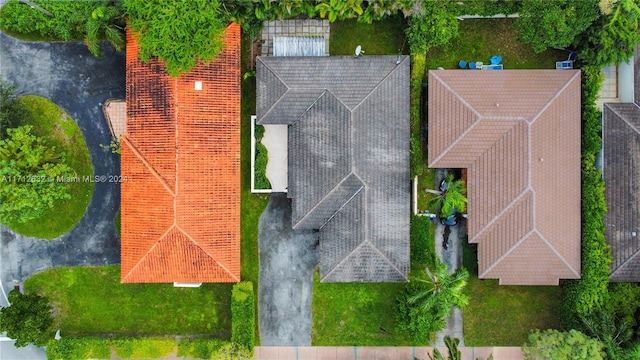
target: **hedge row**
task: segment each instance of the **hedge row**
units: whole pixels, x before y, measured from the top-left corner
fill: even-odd
[[[607,208],[604,193],[604,183],[600,172],[595,165],[597,155],[600,150],[601,138],[600,113],[594,105],[603,80],[600,66],[587,66],[582,67],[582,89],[583,93],[582,104],[583,127],[582,156],[582,268],[581,279],[563,282],[563,301],[562,324],[565,329],[580,328],[579,316],[588,316],[602,309],[608,300],[609,266],[612,259],[604,234],[604,218]]]
[[[423,216],[411,215],[410,232],[410,252],[411,262],[414,264],[418,264],[422,267],[434,268],[436,260],[435,245],[431,230],[432,225],[428,216]]]
[[[114,355],[121,358],[138,359],[164,358],[177,351],[177,356],[202,359],[223,359],[233,360],[252,359],[252,352],[229,341],[218,339],[201,339],[177,341],[171,338],[118,338],[114,339],[90,337],[71,337],[49,342],[46,351],[47,359],[59,360],[109,359]]]
[[[422,83],[426,68],[426,53],[411,54],[410,107],[410,128],[411,132],[410,143],[410,155],[411,177],[420,176],[424,170],[424,159],[422,150],[421,133],[421,97]]]
[[[250,350],[253,349],[255,342],[255,312],[254,301],[255,301],[252,282],[244,281],[234,285],[232,291],[231,305],[232,319],[232,334],[231,341]]]

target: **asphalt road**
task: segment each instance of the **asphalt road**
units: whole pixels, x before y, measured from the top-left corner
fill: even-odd
[[[123,98],[125,94],[125,62],[124,53],[116,53],[108,44],[103,44],[103,58],[97,59],[91,55],[82,43],[65,43],[22,42],[0,33],[0,73],[4,79],[18,86],[17,93],[21,95],[31,94],[48,98],[64,109],[77,123],[85,136],[96,175],[119,175],[119,157],[99,145],[110,143],[110,134],[100,107],[107,98]],[[49,241],[20,236],[0,224],[0,278],[4,292],[8,293],[16,283],[20,283],[33,274],[51,267],[78,265],[93,265],[116,264],[120,262],[120,241],[115,232],[114,219],[119,207],[120,195],[119,183],[95,183],[94,193],[86,213],[74,229],[56,239]],[[0,294],[1,305],[5,305],[6,298]]]

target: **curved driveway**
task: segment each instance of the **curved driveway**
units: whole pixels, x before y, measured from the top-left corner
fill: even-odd
[[[48,98],[64,109],[77,122],[85,137],[93,163],[95,175],[119,175],[119,158],[99,144],[109,144],[111,139],[100,105],[108,98],[123,98],[125,94],[125,64],[124,53],[115,53],[110,46],[103,44],[103,58],[97,59],[91,55],[83,43],[52,43],[19,41],[0,33],[0,73],[4,79],[16,85],[18,94],[32,94]],[[67,234],[50,241],[45,241],[18,235],[0,224],[0,277],[5,293],[14,288],[14,281],[21,282],[34,273],[53,267],[76,265],[93,265],[116,264],[120,262],[120,242],[115,232],[114,219],[119,207],[120,193],[119,184],[109,183],[96,183],[93,195],[86,213],[77,226]],[[6,300],[0,295],[1,303]]]

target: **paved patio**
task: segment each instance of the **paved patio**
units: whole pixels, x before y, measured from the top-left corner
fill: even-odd
[[[424,360],[429,359],[429,355],[433,353],[433,347],[359,347],[355,346],[345,347],[271,347],[259,346],[254,348],[255,357],[259,360],[295,360],[299,359],[310,360],[340,360],[355,359],[378,360],[411,360],[416,359]],[[520,360],[524,358],[519,347],[460,347],[461,359],[466,360],[487,359],[492,353],[495,360]],[[446,356],[447,350],[444,346],[437,348]]]
[[[260,142],[266,147],[268,155],[268,160],[266,168],[266,176],[269,180],[271,184],[271,188],[272,192],[287,192],[288,182],[288,125],[283,125],[270,124],[264,126],[265,131]]]
[[[262,45],[261,54],[264,56],[273,56],[273,36],[294,36],[298,37],[317,36],[322,36],[325,40],[325,55],[329,56],[329,42],[330,28],[328,20],[308,19],[304,20],[288,20],[265,22],[262,32]]]
[[[112,137],[116,139],[120,139],[120,137],[124,136],[126,132],[126,101],[119,99],[109,99],[104,103],[103,108],[103,112]]]

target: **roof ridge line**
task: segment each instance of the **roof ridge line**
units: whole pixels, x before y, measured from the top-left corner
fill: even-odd
[[[394,68],[379,81],[362,99],[359,103],[354,106],[353,109],[350,109],[352,112],[356,110],[359,106],[365,102],[365,100],[369,98],[381,85],[383,83],[393,74],[399,69],[401,64],[407,61],[408,57],[405,57],[400,63],[396,64]]]
[[[523,198],[529,191],[534,194],[535,193],[531,186],[527,186],[522,192],[515,197],[504,209],[493,217],[473,238],[469,239],[469,243],[478,243],[474,240],[487,231],[491,226],[509,210],[510,210],[512,206]]]
[[[277,104],[282,101],[282,100],[285,96],[287,94],[291,91],[291,89],[287,87],[287,89],[272,105],[264,114],[260,119],[256,119],[256,124],[261,125],[261,120],[265,118],[272,112],[275,107],[276,109]]]
[[[312,107],[314,107],[317,102],[329,91],[328,89],[324,89],[320,95],[302,112],[292,124],[288,124],[291,125],[295,124],[299,121],[307,114]],[[330,94],[335,98],[337,99],[334,94]],[[289,92],[289,90],[286,91],[285,94]],[[274,102],[274,106],[275,108],[275,104]]]
[[[616,273],[624,266],[625,266],[640,254],[640,249],[638,249],[630,256],[612,271],[610,271],[610,278]],[[608,244],[610,248],[610,246],[608,243],[607,246]]]
[[[196,241],[195,241],[191,235],[190,235],[178,225],[173,226],[177,229],[186,237],[196,246],[208,256],[213,259],[218,266],[219,266],[227,272],[231,277],[237,281],[240,281],[240,279],[234,275],[232,273],[229,269],[222,264],[212,255],[206,250]]]
[[[359,248],[363,246],[366,241],[366,240],[356,246],[350,253],[346,255],[335,265],[334,265],[328,273],[320,279],[321,281],[327,277],[335,271],[336,271],[339,266],[346,261],[347,258],[352,254]]]
[[[485,275],[489,272],[494,268],[516,249],[525,241],[527,240],[529,236],[535,232],[535,229],[533,229],[528,232],[520,239],[502,254],[499,258],[494,261],[492,265],[487,268],[483,273],[478,275],[479,278]]]
[[[605,106],[611,111],[629,127],[632,128],[630,129],[639,135],[640,135],[640,128],[635,128],[637,127],[633,124],[629,123],[625,117],[617,111],[608,105],[610,103],[605,103],[604,106]],[[640,106],[634,103],[630,103],[633,104],[639,110],[640,110]]]
[[[388,262],[388,264],[406,280],[408,280],[408,278],[404,275],[402,273],[387,256],[378,249],[372,241],[367,239],[362,243],[366,243],[366,242],[370,243],[372,248],[382,256],[384,260]]]
[[[319,228],[320,229],[321,229],[330,221],[334,218],[336,214],[342,210],[346,205],[350,203],[352,199],[359,194],[365,187],[363,184],[358,190],[356,190],[354,194],[348,199],[322,224]]]
[[[449,151],[469,132],[483,119],[483,116],[475,109],[461,96],[458,93],[433,71],[429,71],[429,74],[431,74],[437,79],[438,83],[444,87],[449,93],[453,94],[455,98],[460,102],[476,116],[475,121],[446,148],[431,162],[431,167],[435,164]]]
[[[346,181],[349,176],[353,174],[353,171],[350,171],[350,173],[344,176],[341,181],[337,184],[324,196],[319,200],[317,202],[301,219],[294,224],[293,223],[291,228],[296,229],[298,224],[299,224],[311,214],[315,209],[319,207],[322,202],[333,193]],[[356,195],[354,194],[349,200],[351,200],[351,198]],[[361,190],[359,190],[355,192],[357,193]],[[339,208],[341,209],[344,205]]]
[[[535,222],[534,224],[534,228],[533,230],[547,246],[551,249],[553,253],[555,253],[560,260],[561,260],[579,279],[581,274],[574,269],[562,255],[558,252],[556,248],[549,243],[546,239],[538,230],[535,226]]]
[[[121,137],[121,142],[125,142],[136,156],[144,165],[151,173],[153,175],[159,180],[161,184],[165,187],[172,197],[176,197],[175,191],[166,181],[155,168],[151,165],[137,148],[134,143],[130,141],[126,135]]]
[[[121,275],[121,282],[124,282],[126,278],[130,276],[134,271],[137,267],[139,267],[141,262],[151,253],[154,248],[158,246],[159,242],[167,236],[171,231],[172,229],[176,228],[175,219],[174,222],[158,239],[149,249],[136,263],[127,274],[127,275],[123,277]]]
[[[530,122],[528,123],[531,124],[535,123],[540,116],[550,107],[561,94],[563,94],[565,89],[571,84],[572,84],[576,77],[580,75],[580,71],[576,71],[572,77],[557,91],[555,93],[552,97],[543,107],[539,112],[532,117]]]
[[[289,86],[284,82],[282,78],[276,74],[276,73],[267,63],[262,60],[262,56],[260,56],[256,58],[256,69],[257,67],[257,62],[259,62],[272,73],[274,77],[275,77],[284,85],[287,90],[281,95],[264,114],[261,118],[256,120],[256,123],[260,124],[260,120],[266,116],[287,93],[291,90]]]

